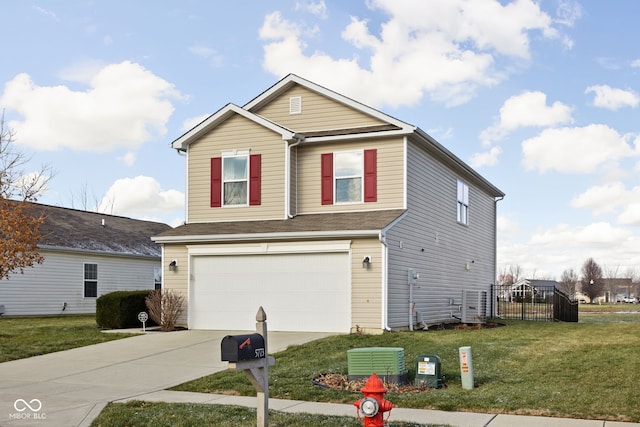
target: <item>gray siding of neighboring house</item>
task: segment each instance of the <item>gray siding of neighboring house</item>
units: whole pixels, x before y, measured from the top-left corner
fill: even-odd
[[[25,270],[24,274],[16,273],[7,280],[0,281],[0,304],[5,305],[5,316],[20,315],[95,314],[96,298],[84,298],[84,263],[94,263],[98,265],[98,296],[112,291],[155,289],[155,271],[161,267],[159,259],[139,257],[112,256],[89,253],[42,250],[39,252],[45,257],[45,261]],[[63,312],[63,308],[65,301],[68,305]]]
[[[387,233],[388,257],[388,326],[392,328],[406,328],[409,324],[409,298],[408,269],[416,269],[420,276],[414,286],[414,297],[415,309],[423,314],[424,321],[429,325],[457,320],[451,316],[460,316],[459,306],[462,301],[462,290],[486,290],[488,304],[490,286],[495,280],[495,201],[493,196],[482,190],[467,177],[460,175],[413,143],[407,143],[407,202],[408,214]],[[469,187],[469,225],[462,225],[457,222],[457,179],[464,181]]]

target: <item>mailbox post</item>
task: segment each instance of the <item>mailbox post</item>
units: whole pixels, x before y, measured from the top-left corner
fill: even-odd
[[[266,314],[261,306],[256,315],[256,334],[229,336],[224,337],[221,344],[222,361],[229,361],[229,369],[244,370],[257,392],[257,427],[268,427],[268,402],[269,396],[268,367],[275,363],[275,359],[268,355]]]

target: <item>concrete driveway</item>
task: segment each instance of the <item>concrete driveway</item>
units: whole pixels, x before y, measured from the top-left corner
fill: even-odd
[[[227,368],[227,363],[220,361],[220,344],[223,337],[230,334],[250,333],[254,331],[194,331],[156,332],[95,345],[0,364],[0,426],[50,426],[65,427],[88,426],[109,401],[128,399],[148,393],[165,389]],[[300,344],[331,335],[321,333],[269,332],[269,353],[281,351],[291,345]]]

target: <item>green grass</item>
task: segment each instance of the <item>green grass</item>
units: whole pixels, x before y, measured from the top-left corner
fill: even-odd
[[[254,427],[256,423],[256,410],[237,406],[178,403],[173,404],[132,401],[125,404],[110,404],[104,409],[99,418],[93,421],[91,427],[113,427],[118,426],[141,427],[181,427],[204,426],[229,427]],[[269,411],[269,425],[273,427],[294,427],[307,426],[330,427],[358,427],[362,425],[355,417],[326,416],[309,414],[289,414],[276,411]],[[393,422],[393,427],[428,427],[411,423]]]
[[[90,345],[131,336],[131,334],[109,334],[101,332],[96,325],[94,315],[80,316],[30,317],[0,318],[0,363],[8,361]]]
[[[621,322],[608,321],[602,322],[586,319],[580,323],[550,323],[510,321],[503,327],[473,330],[445,330],[424,332],[388,333],[381,335],[348,335],[334,336],[301,346],[292,347],[275,355],[276,363],[270,370],[270,396],[274,398],[347,403],[353,402],[359,394],[347,391],[322,388],[312,384],[312,379],[320,374],[330,372],[347,373],[346,351],[351,348],[380,346],[403,347],[410,378],[415,372],[415,359],[420,354],[436,354],[440,356],[448,387],[423,393],[387,394],[388,400],[401,407],[552,416],[594,419],[640,421],[640,372],[637,361],[640,350],[640,318],[631,314],[618,315]],[[198,392],[255,395],[255,391],[243,372],[225,371],[184,384],[173,389]],[[473,390],[462,390],[457,349],[462,346],[472,346],[475,386]]]

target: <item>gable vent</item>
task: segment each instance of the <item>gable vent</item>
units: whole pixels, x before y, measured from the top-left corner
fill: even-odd
[[[301,114],[302,110],[302,100],[301,96],[296,96],[298,97],[290,97],[290,114]]]

